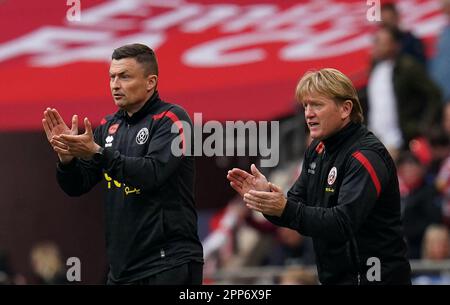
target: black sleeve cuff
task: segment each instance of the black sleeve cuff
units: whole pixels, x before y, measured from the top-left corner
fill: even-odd
[[[274,224],[279,226],[288,227],[292,227],[293,222],[294,223],[299,223],[299,217],[301,218],[301,210],[303,206],[303,204],[299,202],[298,203],[291,201],[288,200],[281,216],[280,217],[276,216],[272,216],[264,214],[265,218]]]
[[[58,160],[57,165],[57,170],[61,172],[68,172],[72,170],[76,167],[77,162],[77,158],[73,158],[69,163],[65,164]]]
[[[94,155],[94,162],[100,166],[102,168],[106,170],[110,168],[114,160],[119,154],[121,153],[116,150],[106,148],[101,152],[103,153]]]
[[[281,222],[282,222],[288,225],[292,223],[294,221],[298,221],[297,217],[298,218],[300,215],[301,217],[299,209],[301,209],[302,205],[300,202],[295,202],[288,200],[287,199],[286,205],[282,214],[280,217]]]
[[[103,154],[102,166],[105,168],[105,167],[109,167],[109,163],[110,165],[112,161],[113,161],[115,157],[115,152],[117,151],[110,149],[104,149]]]

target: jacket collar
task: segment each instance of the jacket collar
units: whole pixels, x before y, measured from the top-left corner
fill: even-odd
[[[347,140],[361,127],[361,123],[356,123],[350,122],[340,130],[339,131],[328,138],[323,140],[324,145],[327,152],[332,152],[336,150],[338,148]]]
[[[134,124],[138,122],[143,118],[150,113],[154,112],[154,111],[162,102],[162,100],[160,99],[158,91],[155,91],[151,97],[146,102],[141,109],[140,109],[130,117],[126,111],[122,109],[118,111],[116,115],[120,118],[124,120],[126,122],[130,124]]]

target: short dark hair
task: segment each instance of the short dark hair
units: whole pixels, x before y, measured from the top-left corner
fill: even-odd
[[[143,66],[145,75],[147,76],[151,74],[158,75],[158,65],[157,61],[156,56],[153,50],[144,44],[135,43],[133,44],[128,44],[115,49],[112,54],[112,59],[119,60],[125,58],[133,58],[139,63]]]
[[[397,17],[399,14],[396,6],[395,3],[386,3],[381,5],[381,9],[382,11],[385,10],[393,12]]]
[[[390,35],[394,42],[398,43],[402,43],[401,42],[403,38],[402,32],[396,27],[388,26],[389,25],[385,25],[381,27],[381,30],[384,30]]]

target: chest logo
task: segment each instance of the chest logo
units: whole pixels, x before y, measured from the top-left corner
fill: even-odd
[[[111,147],[112,145],[112,141],[113,143],[114,137],[111,135],[110,135],[106,137],[105,141],[106,143],[105,142],[105,147]]]
[[[149,135],[149,130],[146,128],[142,128],[138,133],[136,137],[136,140],[137,144],[141,145],[145,143],[148,139]]]
[[[313,174],[315,174],[316,163],[314,162],[313,162],[309,164],[308,173]]]
[[[119,124],[114,124],[110,126],[108,130],[108,133],[111,134],[115,134],[119,126]]]
[[[332,185],[335,181],[337,177],[337,171],[336,167],[333,167],[330,171],[328,175],[328,180],[327,178],[328,185]]]

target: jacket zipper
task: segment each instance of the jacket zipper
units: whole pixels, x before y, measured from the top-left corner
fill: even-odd
[[[319,176],[319,181],[318,185],[321,187],[324,180],[324,176],[323,171],[325,159],[325,148],[322,153],[322,155],[320,159],[320,165],[318,170]],[[317,261],[317,263],[321,270],[323,270],[322,262],[321,261],[321,257],[317,256],[316,255]],[[323,194],[320,192],[319,191],[320,197],[320,201],[318,202],[323,202]],[[322,247],[322,243],[320,242],[321,243],[318,246],[320,252],[320,247]]]
[[[355,253],[354,253],[356,261],[357,275],[357,285],[361,285],[361,271],[360,266],[361,266],[360,262],[359,251],[355,238],[353,235],[353,231],[352,233],[351,242],[351,248],[353,248]]]
[[[126,125],[127,123],[127,128],[125,140],[126,138],[128,141],[128,134],[130,129],[130,125],[127,121]],[[128,148],[130,145],[129,146],[127,142],[126,144],[125,151],[125,155],[128,155]]]
[[[360,264],[359,252],[357,246],[357,245],[352,232],[351,244],[350,248],[354,248],[357,268],[357,286],[361,285],[361,281]],[[321,159],[320,169],[320,173],[322,174],[324,166],[326,154],[326,152],[325,148],[324,148]],[[322,185],[322,182],[326,184],[325,178],[326,174],[323,174],[325,175],[320,177],[320,185]],[[350,254],[350,258],[351,260],[351,256]]]

